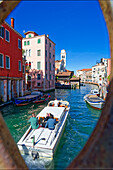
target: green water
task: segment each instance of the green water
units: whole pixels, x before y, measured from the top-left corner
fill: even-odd
[[[101,111],[96,110],[92,108],[85,103],[83,99],[84,95],[85,95],[90,92],[91,88],[94,88],[94,86],[88,85],[84,86],[83,86],[79,89],[74,90],[66,89],[58,89],[53,92],[50,93],[51,97],[51,100],[55,98],[55,97],[60,98],[63,100],[65,100],[69,101],[71,107],[70,109],[69,116],[68,116],[65,129],[52,162],[50,165],[50,169],[62,169],[66,168],[77,155],[81,150],[85,144],[93,130],[99,118]],[[45,103],[40,105],[32,104],[31,104],[27,106],[17,107],[12,105],[2,108],[2,113],[6,123],[16,143],[20,139],[30,125],[27,122],[32,113],[34,112],[37,114],[48,104],[46,103]],[[34,163],[30,157],[24,157],[25,160],[27,164],[30,169],[35,168],[40,169],[45,168],[46,160],[45,162],[40,160],[40,161],[35,160]]]

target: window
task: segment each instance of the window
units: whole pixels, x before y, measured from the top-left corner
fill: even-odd
[[[30,39],[31,35],[31,34],[29,34],[28,36]]]
[[[62,56],[62,58],[65,58],[65,56]]]
[[[47,38],[45,41],[46,45],[47,43]]]
[[[53,74],[53,79],[54,81],[55,77]]]
[[[37,86],[40,86],[40,83],[37,83]]]
[[[1,27],[0,30],[0,37],[4,38],[4,27]]]
[[[39,43],[37,44],[41,43],[41,39],[38,39],[37,43]]]
[[[7,30],[5,30],[5,40],[9,42],[9,31]]]
[[[50,72],[51,70],[51,62],[50,64]]]
[[[55,56],[56,55],[53,55],[53,59]]]
[[[21,49],[21,41],[22,40],[18,39],[18,48]]]
[[[4,55],[0,54],[0,67],[4,68],[2,67],[4,67],[3,64],[3,56]]]
[[[45,56],[47,57],[47,49],[45,52]]]
[[[27,45],[30,45],[30,41],[27,41]]]
[[[51,44],[50,42],[50,46],[51,48]]]
[[[48,79],[47,74],[46,75],[46,79]]]
[[[41,79],[41,75],[39,74],[37,74],[37,80],[40,80]]]
[[[29,49],[29,56],[31,56],[31,49]]]
[[[41,56],[41,50],[37,50],[37,56]]]
[[[25,88],[25,81],[23,79],[23,88]]]
[[[49,57],[51,58],[51,53],[49,53]]]
[[[50,76],[50,81],[51,79],[51,74]]]
[[[26,41],[24,41],[24,46],[26,46]]]
[[[41,68],[41,62],[37,62],[37,69],[40,70]]]
[[[55,49],[54,45],[53,47],[53,51]]]
[[[10,69],[10,59],[7,55],[6,58],[6,69]]]
[[[26,66],[28,66],[28,62],[26,62]]]
[[[47,61],[46,63],[46,71],[47,69]]]
[[[55,65],[53,63],[53,68],[55,68]]]
[[[25,65],[22,66],[23,74],[25,74]],[[25,83],[25,82],[24,81],[24,83]]]
[[[28,56],[28,50],[26,50],[26,56]]]
[[[21,61],[19,61],[19,71],[21,71]]]
[[[29,67],[31,70],[31,62],[29,62]]]

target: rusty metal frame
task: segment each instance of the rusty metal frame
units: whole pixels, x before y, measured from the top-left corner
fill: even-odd
[[[16,169],[14,170],[21,169],[25,169],[27,170],[28,168],[23,159],[18,149],[16,144],[9,131],[5,123],[1,114],[0,112],[0,169]],[[0,25],[2,24],[5,19],[10,13],[18,4],[20,1],[21,0],[15,1],[8,1],[4,0],[0,2]]]
[[[111,59],[112,63],[111,74],[110,88],[108,96],[107,96],[105,105],[103,109],[99,120],[94,130],[83,149],[67,168],[68,169],[72,169],[79,168],[81,169],[86,168],[113,168],[113,9],[112,5],[111,0],[99,0],[100,6],[103,12],[104,16],[107,26],[109,35],[110,43]],[[0,116],[0,168],[5,169],[28,169],[27,166],[24,161],[20,154],[18,149],[9,131],[3,119],[1,113]],[[2,24],[4,20],[8,15],[16,6],[20,1],[21,0],[15,1],[9,1],[3,0],[0,4],[0,24]]]

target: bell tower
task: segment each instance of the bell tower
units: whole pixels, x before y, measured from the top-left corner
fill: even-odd
[[[63,50],[61,50],[61,60],[64,60],[64,67],[66,70],[66,52],[63,48]]]

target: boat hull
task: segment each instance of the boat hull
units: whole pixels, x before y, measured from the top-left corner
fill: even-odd
[[[64,130],[66,122],[70,107],[65,110],[65,108],[60,108],[58,109],[60,110],[64,111],[62,112],[61,121],[59,121],[58,125],[57,123],[54,130],[49,130],[48,128],[44,128],[40,127],[33,131],[30,127],[28,130],[20,140],[17,145],[20,151],[23,155],[27,154],[32,155],[33,152],[37,153],[39,158],[53,159],[54,154],[58,146],[59,142]],[[30,138],[33,134],[36,135],[36,139],[39,139],[35,146],[34,148],[30,142],[31,140],[31,138]],[[40,143],[41,139],[43,139],[44,135],[44,134],[49,136],[47,140],[46,141],[42,141],[42,143]],[[54,109],[57,109],[59,108],[58,107],[56,108],[54,106]],[[51,113],[51,111],[53,107],[52,106],[50,111]],[[30,135],[31,132],[31,136]]]
[[[104,100],[98,97],[96,98],[100,100],[101,101],[96,101],[89,99],[90,98],[88,97],[92,95],[87,95],[84,97],[85,102],[89,104],[92,108],[100,110],[103,108],[104,104]]]
[[[27,96],[26,96],[15,99],[15,102],[16,106],[23,106],[33,103],[33,101],[38,99],[42,96],[40,95],[29,95]]]
[[[34,103],[38,104],[43,103],[49,99],[50,98],[49,94],[45,99],[33,101],[33,103]]]

